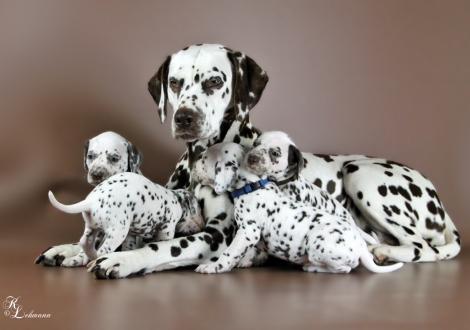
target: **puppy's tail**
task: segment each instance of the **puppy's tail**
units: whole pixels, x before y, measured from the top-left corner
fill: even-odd
[[[364,266],[369,270],[376,273],[385,273],[394,271],[402,267],[404,263],[400,262],[392,265],[386,266],[378,266],[373,260],[372,254],[367,251],[367,249],[365,249],[365,250],[360,258],[361,261]]]
[[[58,202],[55,197],[51,191],[48,192],[49,199],[53,206],[62,211],[66,213],[72,213],[72,214],[91,211],[90,210],[90,205],[89,201],[85,200],[75,204],[69,205],[65,205]]]

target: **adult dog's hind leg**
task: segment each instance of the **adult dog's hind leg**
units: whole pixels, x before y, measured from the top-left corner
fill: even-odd
[[[344,184],[346,192],[354,205],[373,227],[395,238],[398,246],[382,244],[371,249],[377,262],[381,263],[388,260],[404,262],[430,262],[440,260],[439,251],[427,242],[433,239],[444,238],[442,231],[445,226],[440,214],[440,203],[436,197],[432,184],[416,171],[405,166],[394,163],[376,159],[351,162],[343,168]],[[433,227],[429,228],[428,223],[432,223]],[[431,195],[426,191],[433,191]],[[354,217],[355,212],[351,212]]]

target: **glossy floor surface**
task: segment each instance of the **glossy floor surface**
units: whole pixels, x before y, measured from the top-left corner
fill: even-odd
[[[425,264],[408,264],[398,271],[388,274],[373,274],[362,268],[347,275],[319,274],[309,274],[290,266],[271,261],[268,266],[249,269],[237,269],[228,274],[210,275],[197,274],[191,269],[183,269],[118,280],[97,280],[83,269],[69,269],[34,265],[38,244],[31,244],[28,249],[2,248],[0,263],[0,297],[3,301],[4,315],[0,315],[0,329],[361,329],[470,329],[470,249],[465,250],[454,260]],[[23,308],[18,315],[29,314],[51,314],[49,319],[17,319],[6,316],[12,313],[11,299],[17,298],[15,306]],[[10,303],[4,304],[10,295]]]

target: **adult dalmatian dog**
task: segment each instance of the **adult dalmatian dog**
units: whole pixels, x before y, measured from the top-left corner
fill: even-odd
[[[87,172],[87,182],[93,186],[99,185],[99,184],[115,174],[128,172],[133,173],[142,174],[139,168],[142,160],[142,155],[138,148],[129,141],[120,135],[114,132],[109,131],[100,134],[86,141],[84,148],[84,168]],[[76,244],[68,244],[51,247],[42,253],[35,261],[36,264],[42,263],[49,266],[57,266],[72,267],[83,264],[83,261],[88,259],[77,242]],[[104,234],[100,232],[96,238],[96,244],[99,245],[102,241]]]
[[[121,278],[136,273],[148,273],[183,266],[204,264],[216,260],[232,241],[235,229],[233,204],[228,194],[217,195],[208,187],[202,187],[192,182],[190,174],[194,163],[202,152],[212,145],[222,142],[236,142],[249,149],[260,133],[251,123],[248,113],[258,102],[268,81],[268,75],[250,57],[222,46],[205,44],[188,47],[168,57],[148,83],[149,90],[158,107],[158,112],[162,123],[167,118],[167,101],[173,107],[172,135],[187,142],[187,149],[177,164],[176,168],[167,185],[171,189],[192,189],[201,205],[206,223],[205,231],[197,234],[157,243],[158,249],[145,246],[138,250],[110,253],[87,265],[97,278]],[[366,223],[379,228],[387,238],[381,252],[392,258],[395,254],[388,249],[399,249],[406,258],[396,261],[432,261],[455,256],[459,249],[441,252],[434,245],[435,241],[424,244],[410,244],[405,239],[406,230],[398,231],[391,227],[385,219],[379,219],[380,212],[371,210],[364,215],[361,211],[367,209],[367,201],[380,195],[385,186],[388,196],[393,196],[395,192],[407,200],[413,210],[418,197],[412,198],[412,193],[401,183],[402,171],[407,172],[408,168],[390,161],[384,167],[363,156],[328,156],[304,154],[305,160],[304,176],[312,182],[321,183],[336,198],[355,211],[353,215],[359,223]],[[457,232],[449,222],[441,218],[443,208],[434,190],[429,191],[420,186],[421,197],[433,202],[435,209],[430,206],[432,218],[424,223],[431,229],[442,234],[439,244],[446,244],[440,250],[460,244]],[[258,250],[247,253],[251,259],[240,262],[237,266],[247,266],[263,263],[268,256]],[[350,164],[351,173],[360,174],[365,171],[371,171],[383,176],[379,182],[377,177],[366,174],[362,175],[361,180],[353,180],[342,175],[342,168]],[[362,191],[362,198],[347,194]],[[49,260],[53,255],[46,253],[39,257]],[[428,250],[433,251],[432,258],[428,258]]]

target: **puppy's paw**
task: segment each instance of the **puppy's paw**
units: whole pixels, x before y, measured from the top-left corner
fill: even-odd
[[[212,264],[207,264],[199,265],[196,269],[195,271],[199,273],[208,274],[212,274],[224,272],[229,271],[223,269],[220,264],[214,263],[210,263]]]
[[[79,254],[79,255],[69,258],[64,259],[64,260],[61,265],[63,267],[82,267],[86,265],[89,261],[89,259],[83,254]]]

